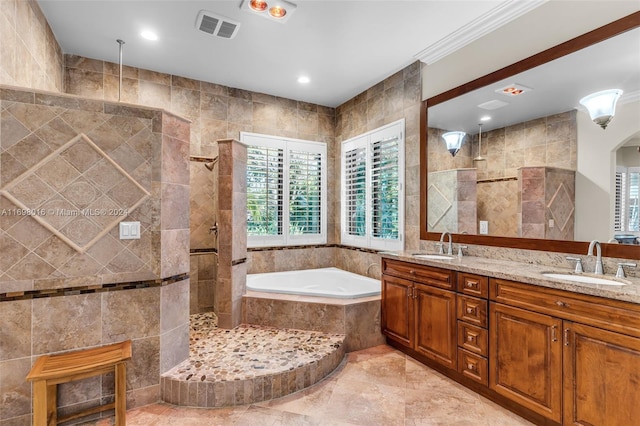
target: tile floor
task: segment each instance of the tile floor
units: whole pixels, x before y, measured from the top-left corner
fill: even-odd
[[[185,408],[161,403],[129,410],[127,414],[127,426],[178,425],[182,426],[241,425],[259,426],[268,425],[443,425],[506,426],[532,425],[526,421],[388,346],[384,345],[348,354],[347,358],[335,372],[319,383],[307,389],[285,397],[256,404],[219,409]],[[113,418],[100,420],[95,426],[113,425]]]

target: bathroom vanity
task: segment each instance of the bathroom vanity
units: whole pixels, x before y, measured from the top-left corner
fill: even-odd
[[[420,259],[409,253],[393,254],[385,252],[382,256],[382,330],[389,344],[464,385],[538,424],[591,425],[632,425],[640,416],[640,279],[628,278],[616,285],[594,285],[550,278],[542,274],[549,272],[549,267],[482,258]]]

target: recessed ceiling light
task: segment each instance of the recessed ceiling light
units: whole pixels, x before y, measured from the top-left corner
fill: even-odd
[[[306,76],[301,76],[296,80],[301,84],[308,84],[310,82],[310,78]]]
[[[491,117],[489,116],[484,116],[479,119],[484,122],[491,120]]]
[[[158,40],[158,38],[157,34],[149,30],[143,30],[140,35],[144,38],[148,40],[154,41]]]

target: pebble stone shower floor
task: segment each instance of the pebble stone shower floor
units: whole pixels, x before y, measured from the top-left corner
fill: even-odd
[[[319,360],[339,347],[344,339],[343,335],[301,330],[286,329],[244,324],[230,330],[217,328],[217,319],[214,313],[191,314],[190,323],[190,358],[171,370],[164,376],[186,381],[221,381],[244,380],[285,370],[290,370]]]

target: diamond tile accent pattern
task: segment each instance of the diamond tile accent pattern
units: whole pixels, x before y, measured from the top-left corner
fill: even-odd
[[[85,134],[79,134],[8,184],[0,193],[24,211],[35,212],[30,216],[78,252],[83,253],[125,218],[151,194],[103,151]],[[111,175],[110,185],[104,185],[104,180],[95,183],[95,173],[90,173],[93,168],[99,169],[101,174]],[[118,191],[111,191],[116,186]]]

